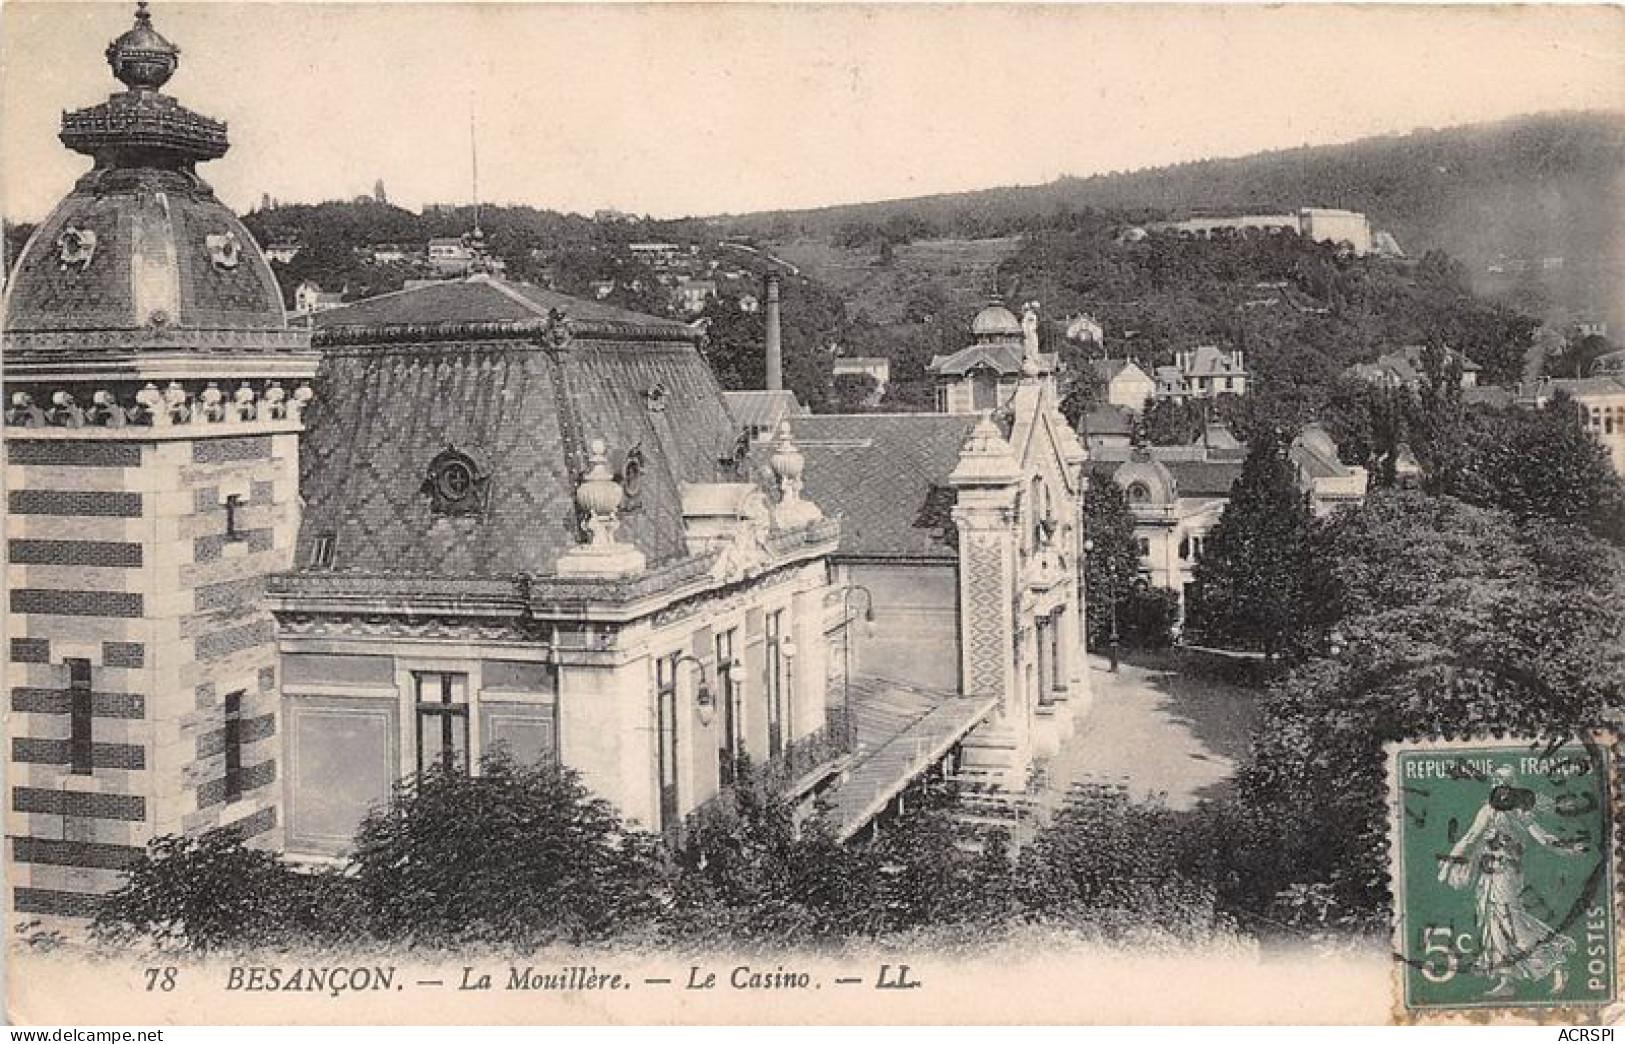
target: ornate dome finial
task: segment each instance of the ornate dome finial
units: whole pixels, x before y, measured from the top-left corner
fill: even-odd
[[[115,77],[132,90],[158,90],[168,81],[178,67],[179,49],[152,28],[146,0],[139,0],[133,27],[113,41],[107,48],[106,57]]]

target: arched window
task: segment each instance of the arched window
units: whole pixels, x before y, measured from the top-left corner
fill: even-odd
[[[1035,476],[1031,481],[1029,498],[1030,514],[1030,528],[1029,537],[1032,548],[1037,549],[1044,545],[1049,518],[1049,502],[1048,493],[1041,477]]]

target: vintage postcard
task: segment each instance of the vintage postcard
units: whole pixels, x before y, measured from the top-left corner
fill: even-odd
[[[828,1023],[1384,1024],[1428,1021],[1608,1023],[1620,1012],[1616,750],[1625,686],[1625,11],[1610,5],[703,4],[12,2],[0,9],[0,181],[5,488],[5,905],[8,1018],[24,1025]]]

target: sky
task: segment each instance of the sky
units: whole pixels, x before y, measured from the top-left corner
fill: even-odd
[[[1017,184],[1473,122],[1554,109],[1625,109],[1625,9],[1579,6],[1194,7],[1173,5],[565,5],[477,3],[153,3],[154,26],[182,49],[180,69],[165,90],[193,109],[229,121],[233,151],[200,169],[228,204],[244,211],[266,193],[290,203],[366,194],[382,178],[392,201],[408,207],[471,199],[470,120],[476,117],[481,199],[587,213],[602,207],[666,217],[804,207]],[[0,208],[10,220],[39,220],[89,165],[55,140],[61,111],[99,103],[116,87],[102,56],[107,43],[130,26],[133,4],[10,0],[0,7]]]

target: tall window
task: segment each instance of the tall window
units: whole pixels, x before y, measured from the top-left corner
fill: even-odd
[[[231,541],[241,541],[247,538],[240,526],[239,512],[242,506],[242,496],[238,494],[231,494],[226,497],[225,503],[226,519],[226,540]]]
[[[70,715],[70,753],[71,773],[77,775],[91,775],[93,770],[92,709],[91,673],[89,659],[71,658],[66,661],[69,673]]]
[[[1030,536],[1031,546],[1035,551],[1042,547],[1045,541],[1045,532],[1049,519],[1048,491],[1041,477],[1033,476],[1030,488]]]
[[[783,752],[785,744],[783,732],[783,663],[781,653],[783,610],[775,610],[766,616],[766,656],[767,660],[766,695],[770,758],[778,758]]]
[[[242,706],[243,692],[238,691],[227,694],[224,701],[225,720],[224,726],[225,786],[224,799],[227,804],[238,800],[242,794]]]
[[[417,770],[421,773],[435,767],[457,772],[468,772],[469,721],[467,697],[467,675],[459,673],[420,672],[415,674],[417,713]]]
[[[735,781],[740,750],[740,729],[737,687],[734,678],[736,629],[729,629],[715,635],[715,667],[717,683],[717,697],[721,705],[722,730],[719,739],[719,781],[725,784]]]
[[[680,653],[673,653],[656,659],[657,749],[661,826],[664,831],[679,826],[677,700],[677,672]]]

